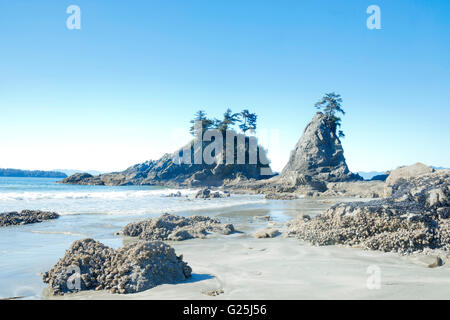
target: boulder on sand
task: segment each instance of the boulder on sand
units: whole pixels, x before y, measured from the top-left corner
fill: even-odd
[[[204,238],[211,232],[227,235],[232,233],[235,231],[232,224],[223,224],[217,219],[197,215],[189,217],[185,217],[168,214],[167,213],[158,218],[152,218],[131,223],[125,226],[122,230],[122,234],[126,236],[136,237],[147,240],[166,240],[179,241],[196,238]]]
[[[281,234],[279,231],[279,230],[271,228],[267,228],[260,230],[257,231],[252,235],[256,238],[273,238]]]
[[[56,219],[60,216],[56,213],[52,212],[46,212],[38,210],[24,210],[19,213],[15,212],[0,213],[0,226],[21,225],[35,223],[39,223],[46,220]]]
[[[163,242],[151,242],[141,241],[128,245],[117,250],[108,247],[92,239],[76,240],[67,251],[62,259],[49,271],[43,274],[43,281],[49,284],[49,292],[53,295],[60,295],[85,290],[108,290],[112,293],[134,293],[146,290],[161,284],[172,284],[186,280],[191,276],[191,268],[182,260],[182,256],[176,256],[174,249]]]

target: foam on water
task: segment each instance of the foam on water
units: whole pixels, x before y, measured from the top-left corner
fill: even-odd
[[[185,211],[191,211],[221,208],[254,203],[261,203],[265,202],[262,196],[234,195],[229,198],[205,200],[201,199],[195,199],[195,195],[198,189],[181,190],[150,186],[129,186],[121,187],[87,186],[67,185],[57,184],[55,179],[12,178],[8,179],[2,178],[0,182],[0,212],[13,211],[20,211],[26,209],[37,209],[57,212],[62,215],[75,214],[109,214],[118,215],[141,214],[159,214],[163,212],[175,213]],[[168,197],[169,195],[179,191],[182,197]]]
[[[238,209],[250,205],[260,206],[267,201],[262,196],[232,195],[232,197],[206,200],[194,198],[197,190],[178,190],[159,187],[141,186],[110,187],[100,186],[82,186],[58,184],[56,179],[25,178],[0,178],[0,212],[19,211],[26,209],[36,209],[56,212],[64,216],[57,219],[35,224],[0,228],[0,298],[24,296],[28,299],[41,298],[46,285],[42,281],[40,273],[47,271],[63,256],[65,251],[76,239],[93,238],[109,246],[117,248],[123,245],[122,237],[115,235],[127,223],[143,218],[158,216],[165,212],[183,215],[201,214],[214,216],[224,211]],[[181,197],[167,197],[171,194],[181,191]]]

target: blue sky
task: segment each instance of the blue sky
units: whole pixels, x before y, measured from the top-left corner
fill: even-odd
[[[212,116],[219,117],[228,106],[236,111],[247,108],[259,115],[260,136],[269,149],[274,169],[281,170],[304,128],[316,112],[312,106],[326,92],[335,91],[342,95],[346,112],[342,128],[347,135],[343,142],[346,159],[352,171],[385,170],[419,161],[432,165],[450,167],[450,99],[450,1],[378,1],[205,1],[61,1],[0,1],[0,119],[0,166],[27,169],[74,168],[78,169],[121,170],[135,163],[157,158],[166,152],[171,152],[189,139],[188,122],[195,110],[204,109]],[[81,8],[81,30],[66,29],[67,8],[72,3]],[[381,8],[381,30],[368,30],[366,8],[374,3]]]

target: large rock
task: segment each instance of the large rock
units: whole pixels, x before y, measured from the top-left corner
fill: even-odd
[[[62,259],[49,271],[43,274],[43,281],[49,284],[50,294],[57,295],[84,290],[108,290],[112,293],[134,293],[149,289],[161,284],[173,284],[188,279],[191,275],[191,268],[182,260],[182,256],[176,256],[174,249],[162,242],[152,242],[140,241],[115,250],[91,239],[76,240],[67,251]]]
[[[131,223],[125,226],[122,230],[122,234],[126,236],[136,237],[147,240],[166,240],[179,241],[196,238],[204,238],[211,232],[228,235],[234,232],[234,228],[232,224],[223,224],[217,219],[197,215],[189,217],[184,217],[165,213],[161,217],[153,219],[148,219]]]
[[[87,173],[76,173],[64,179],[63,182],[67,184],[81,184],[81,182],[86,181],[88,181],[94,177],[91,174]]]
[[[364,202],[342,203],[335,205],[324,213],[312,219],[301,217],[288,222],[288,227],[291,235],[318,245],[326,245],[341,244],[351,246],[356,246],[368,249],[406,253],[410,253],[427,249],[438,249],[446,251],[450,251],[450,169],[417,176],[408,180],[400,179],[392,186],[392,193],[389,198]]]
[[[363,181],[341,182],[333,182],[327,183],[327,190],[322,194],[323,196],[342,197],[374,198],[379,198],[383,197],[385,185],[384,181],[374,180],[369,181]]]
[[[257,160],[255,164],[251,164],[249,160],[249,136],[238,135],[245,141],[244,148],[244,152],[246,160],[244,164],[240,164],[236,161],[232,164],[226,164],[225,161],[227,152],[226,148],[216,154],[214,158],[216,160],[211,164],[207,164],[205,161],[201,164],[195,164],[194,155],[195,140],[191,142],[186,146],[178,150],[171,154],[166,154],[158,160],[147,161],[143,163],[135,165],[121,172],[115,172],[93,176],[87,173],[81,174],[76,174],[62,180],[60,183],[88,185],[162,185],[187,187],[212,186],[219,186],[229,181],[235,180],[264,179],[273,175],[265,151],[262,147],[256,146]],[[190,149],[191,160],[189,164],[184,161],[178,161],[178,159],[183,159],[184,151]],[[211,143],[209,142],[199,143],[203,151]],[[234,155],[236,160],[238,147],[236,143],[234,146]]]
[[[436,170],[431,167],[427,166],[421,163],[417,163],[409,166],[402,166],[390,172],[390,173],[385,182],[385,186],[384,193],[385,197],[392,195],[393,190],[393,186],[405,181],[408,181],[421,175],[432,173]]]
[[[332,129],[324,113],[318,112],[304,130],[303,134],[291,154],[288,162],[282,171],[281,178],[285,180],[297,180],[301,177],[307,176],[311,177],[315,180],[330,182],[348,181],[363,180],[359,175],[351,173],[348,168],[345,160],[342,146],[338,137]],[[298,184],[303,181],[300,181],[293,184]]]
[[[0,226],[21,225],[35,223],[39,223],[47,220],[56,219],[60,216],[56,213],[52,212],[46,212],[38,210],[23,210],[21,213],[15,212],[0,213]]]

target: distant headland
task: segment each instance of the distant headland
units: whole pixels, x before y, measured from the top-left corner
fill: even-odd
[[[67,176],[65,173],[57,171],[47,171],[35,170],[29,171],[31,170],[11,169],[12,168],[2,169],[0,167],[0,177],[20,177],[41,178],[66,178]]]

